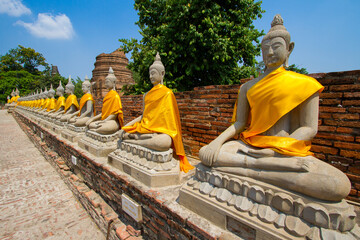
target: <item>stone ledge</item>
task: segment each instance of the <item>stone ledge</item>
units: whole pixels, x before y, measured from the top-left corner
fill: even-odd
[[[119,170],[111,166],[101,159],[96,158],[53,133],[43,128],[33,121],[21,114],[15,112],[14,116],[19,124],[29,137],[55,167],[85,207],[95,221],[106,233],[106,225],[113,217],[112,211],[105,207],[102,216],[101,213],[102,201],[104,206],[109,206],[117,215],[120,222],[114,221],[111,225],[111,236],[117,236],[111,239],[130,239],[135,238],[141,232],[143,236],[149,239],[218,239],[225,236],[237,239],[236,236],[215,226],[205,219],[193,213],[187,209],[179,205],[177,201],[180,186],[151,189],[128,176]],[[141,205],[143,210],[143,222],[137,223],[121,209],[121,193],[125,193]],[[72,155],[78,158],[78,166],[73,165],[70,159]],[[124,225],[131,226],[135,229],[135,233],[130,227],[126,227],[126,233],[124,233]],[[42,143],[39,135],[41,131],[44,136]]]

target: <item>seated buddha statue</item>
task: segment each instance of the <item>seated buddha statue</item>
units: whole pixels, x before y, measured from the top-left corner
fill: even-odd
[[[41,88],[39,95],[38,96],[38,100],[36,108],[36,110],[34,111],[39,112],[43,110],[43,105],[44,107],[46,97],[47,97],[42,90]]]
[[[112,68],[109,68],[109,73],[105,79],[105,87],[110,91],[106,95],[103,100],[103,104],[101,113],[89,119],[86,123],[87,128],[92,131],[104,135],[109,135],[114,133],[118,131],[123,125],[123,115],[121,101],[119,94],[115,91],[116,83],[116,77]]]
[[[15,96],[15,93],[13,89],[11,93],[9,97],[8,95],[8,101],[6,105],[6,108],[8,108],[13,105],[14,100]]]
[[[55,118],[63,122],[67,122],[71,115],[79,109],[79,105],[77,99],[77,98],[74,94],[75,87],[72,82],[71,79],[70,75],[69,77],[68,83],[65,87],[65,93],[69,94],[68,95],[65,102],[65,106],[63,111],[59,112],[59,115]]]
[[[95,115],[94,100],[90,92],[91,87],[91,83],[86,75],[85,80],[82,84],[82,91],[85,93],[80,100],[80,109],[71,115],[73,116],[67,121],[77,127],[81,127],[85,126],[86,122]]]
[[[49,103],[50,99],[49,97],[49,93],[46,87],[45,88],[45,89],[43,93],[41,94],[43,94],[43,98],[44,100],[41,105],[41,111],[40,109],[39,113],[42,114],[47,112],[47,107]]]
[[[58,97],[57,101],[56,99],[56,104],[54,109],[53,109],[48,112],[48,116],[51,118],[55,118],[57,114],[58,114],[64,110],[65,106],[65,97],[63,96],[64,94],[65,89],[63,87],[60,80],[58,88],[56,90],[56,94]]]
[[[161,61],[159,53],[157,53],[154,63],[150,66],[149,70],[150,80],[154,87],[149,92],[145,93],[143,103],[143,111],[142,115],[130,122],[121,129],[119,136],[122,141],[145,147],[157,151],[166,151],[173,147],[175,154],[180,158],[180,170],[186,172],[193,169],[186,158],[182,140],[180,117],[176,99],[173,93],[170,89],[163,85],[163,80],[165,73],[165,68]]]
[[[294,43],[290,41],[290,34],[283,25],[283,20],[280,15],[276,15],[271,25],[271,29],[264,37],[261,44],[263,60],[266,67],[265,72],[258,77],[241,85],[234,111],[234,118],[235,122],[208,145],[202,147],[199,153],[200,159],[204,165],[211,167],[219,172],[248,177],[274,185],[281,188],[297,192],[318,199],[330,201],[339,201],[347,196],[350,190],[350,183],[346,175],[336,168],[314,157],[314,153],[310,152],[312,138],[316,136],[318,125],[319,93],[323,90],[323,86],[314,79],[308,76],[285,70],[290,55],[294,47]],[[229,140],[237,135],[240,134],[240,140]]]
[[[16,87],[16,90],[13,90],[11,94],[11,98],[10,99],[9,104],[14,105],[18,104],[17,103],[18,98],[20,97],[19,95],[19,91]]]
[[[51,83],[51,87],[49,91],[48,92],[48,99],[49,99],[48,103],[46,107],[46,112],[49,112],[55,109],[56,105],[56,99],[54,98],[55,94],[55,89],[54,91],[53,87]]]

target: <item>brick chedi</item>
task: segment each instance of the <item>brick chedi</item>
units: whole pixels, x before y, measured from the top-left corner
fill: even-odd
[[[120,95],[122,95],[120,91],[124,85],[131,84],[135,83],[132,77],[132,72],[127,68],[128,64],[128,60],[125,55],[122,49],[118,49],[113,52],[109,54],[102,53],[96,57],[96,61],[94,64],[95,67],[91,74],[93,74],[92,81],[94,83],[93,88],[93,96],[95,100],[95,107],[98,113],[101,111],[102,101],[108,90],[105,87],[105,78],[109,71],[109,67],[112,67],[115,75],[117,79],[116,88]]]
[[[51,72],[51,76],[59,75],[58,67],[56,66],[52,66],[51,69],[52,69]]]

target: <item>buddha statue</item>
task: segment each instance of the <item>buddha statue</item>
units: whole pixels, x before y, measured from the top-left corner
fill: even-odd
[[[120,130],[119,136],[122,141],[142,146],[149,149],[157,151],[166,151],[173,147],[175,154],[180,158],[180,170],[186,172],[193,169],[186,158],[182,140],[180,116],[175,96],[172,91],[163,85],[163,79],[165,75],[165,68],[161,61],[159,53],[157,53],[154,63],[150,66],[149,70],[150,80],[154,87],[148,92],[144,94],[143,107],[143,111],[142,115],[130,122]]]
[[[48,92],[48,98],[49,100],[46,107],[46,112],[50,112],[51,110],[55,109],[56,105],[56,101],[54,97],[55,95],[55,90],[53,88],[52,83],[50,89]]]
[[[40,91],[38,99],[37,109],[34,111],[39,112],[42,110],[43,110],[43,108],[45,101],[46,97],[43,91],[42,90],[41,88]]]
[[[9,102],[11,105],[15,105],[17,104],[17,100],[19,97],[19,92],[17,88],[15,89],[17,90],[13,90],[11,94],[11,97]]]
[[[119,130],[123,125],[123,115],[121,101],[119,94],[115,91],[116,83],[116,75],[115,77],[112,67],[109,68],[109,73],[105,79],[105,86],[109,91],[104,98],[102,110],[101,114],[99,114],[91,118],[86,122],[86,126],[89,130],[97,133],[103,135],[108,135],[113,134]]]
[[[86,75],[85,80],[82,84],[82,89],[84,93],[84,94],[80,100],[80,110],[72,114],[72,117],[67,121],[77,127],[84,127],[87,121],[95,115],[94,100],[90,92],[91,87],[91,83]]]
[[[41,114],[43,114],[47,112],[47,107],[49,103],[50,99],[49,97],[49,93],[46,87],[45,88],[45,89],[43,93],[41,94],[43,94],[43,98],[44,100],[41,106],[41,110],[38,112]]]
[[[35,99],[36,99],[34,103],[33,111],[35,112],[36,111],[40,108],[41,100],[42,88],[39,93],[38,89],[35,97]]]
[[[8,94],[7,99],[7,103],[10,103],[10,96]]]
[[[210,167],[215,171],[252,178],[264,182],[314,198],[329,201],[339,201],[346,197],[350,190],[350,183],[346,175],[336,168],[314,157],[314,153],[310,152],[312,138],[316,136],[318,125],[319,93],[323,90],[323,86],[311,77],[285,70],[287,66],[289,57],[294,48],[294,43],[290,41],[290,35],[283,25],[283,20],[280,15],[276,15],[271,25],[271,29],[264,37],[261,44],[263,59],[266,67],[265,72],[258,77],[243,84],[240,88],[235,109],[235,122],[208,145],[202,147],[199,153],[200,159],[203,164]],[[229,140],[239,134],[241,140]]]
[[[58,88],[56,90],[56,95],[58,96],[58,100],[57,98],[55,108],[49,111],[48,116],[51,118],[55,118],[57,114],[58,114],[64,110],[65,106],[65,102],[64,91],[65,91],[60,80]]]
[[[75,112],[79,109],[79,105],[77,99],[77,98],[74,94],[75,87],[72,82],[71,80],[71,76],[69,76],[68,83],[65,87],[65,93],[69,94],[68,95],[65,102],[65,106],[63,111],[59,112],[59,115],[55,118],[61,121],[59,122],[67,122],[68,120],[72,115]]]

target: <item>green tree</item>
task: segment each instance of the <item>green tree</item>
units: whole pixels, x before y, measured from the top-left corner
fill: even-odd
[[[22,95],[26,95],[36,90],[35,89],[39,88],[40,78],[39,76],[35,75],[32,74],[24,70],[20,70],[16,71],[0,72],[0,102],[4,103],[5,101],[6,103],[6,97],[10,95],[12,90],[16,88],[18,88],[18,89]]]
[[[286,70],[295,72],[303,74],[308,74],[308,72],[306,68],[301,68],[298,66],[294,64],[290,65],[290,66],[286,68]],[[265,69],[265,65],[263,61],[261,61],[255,65],[255,68],[258,74],[256,75],[263,73]]]
[[[140,42],[135,39],[120,39],[121,45],[125,52],[132,52],[132,61],[129,65],[130,69],[138,73],[140,77],[133,88],[136,93],[142,93],[151,88],[148,73],[149,66],[153,63],[156,52],[159,52],[166,69],[165,84],[171,89],[180,91],[190,90],[194,87],[215,84],[231,84],[239,82],[241,78],[248,77],[255,73],[254,66],[256,62],[255,57],[260,54],[260,46],[258,38],[264,34],[256,30],[252,21],[262,16],[261,2],[251,0],[189,0],[135,0],[134,8],[138,11],[139,19],[136,23],[140,28],[140,32],[143,37]]]
[[[14,49],[9,50],[8,54],[2,55],[4,56],[0,55],[0,71],[3,72],[21,70],[25,70],[32,74],[40,75],[41,73],[39,67],[43,67],[49,71],[49,67],[44,58],[42,54],[37,52],[31,48],[26,48],[18,44],[18,47]]]
[[[16,49],[11,49],[4,55],[0,55],[0,102],[5,103],[7,97],[13,89],[18,88],[22,97],[23,96],[41,89],[48,88],[48,90],[52,83],[55,90],[61,79],[63,86],[67,83],[67,79],[59,75],[51,76],[50,68],[42,54],[37,52],[31,48],[26,48],[20,45]]]
[[[290,64],[288,68],[285,68],[290,71],[292,71],[303,74],[309,74],[306,68],[301,68],[297,65],[293,64],[291,66]]]
[[[74,96],[75,94],[80,102],[80,99],[83,95],[84,94],[82,90],[82,79],[81,81],[80,77],[78,77],[74,80],[72,80],[72,82],[74,85],[75,87],[74,94]]]

